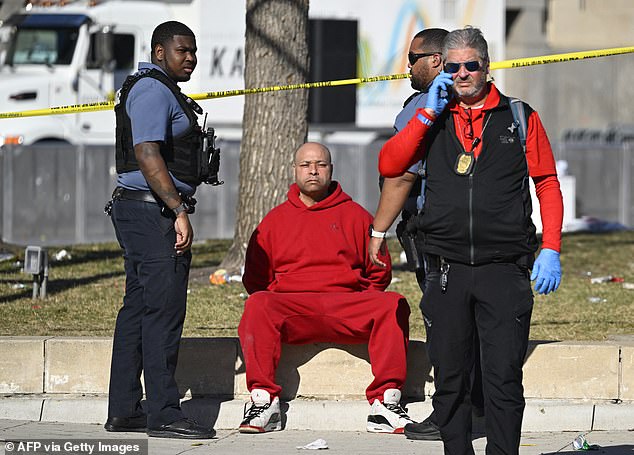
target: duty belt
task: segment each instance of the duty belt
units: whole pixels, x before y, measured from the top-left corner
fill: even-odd
[[[152,192],[148,190],[131,190],[120,187],[118,187],[113,191],[112,198],[114,200],[123,199],[128,200],[132,200],[153,203],[157,204],[158,202],[156,198]]]
[[[112,194],[111,200],[107,202],[104,208],[104,213],[110,217],[112,213],[113,202],[117,200],[132,200],[146,202],[150,203],[159,204],[158,200],[155,197],[151,191],[137,190],[130,190],[120,187],[116,187]]]
[[[175,215],[173,211],[166,206],[163,201],[156,197],[152,191],[146,190],[131,190],[120,187],[116,187],[112,194],[111,200],[107,202],[104,208],[104,213],[110,216],[112,212],[113,201],[120,200],[131,200],[151,203],[160,205],[161,210],[161,214],[169,218],[174,218]],[[193,214],[195,211],[195,206],[197,202],[195,198],[179,192],[181,200],[185,206],[187,214]]]

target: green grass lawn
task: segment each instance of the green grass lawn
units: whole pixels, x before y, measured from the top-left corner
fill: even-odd
[[[32,300],[31,276],[21,273],[23,250],[4,245],[4,250],[13,250],[17,258],[0,262],[0,335],[9,336],[45,335],[66,336],[111,336],[117,312],[121,304],[125,280],[120,249],[115,243],[66,247],[72,258],[57,262],[51,257],[47,299]],[[634,231],[606,234],[577,234],[564,236],[562,262],[564,275],[562,285],[556,293],[546,296],[536,296],[532,321],[531,338],[542,340],[602,340],[613,334],[634,334],[634,290],[624,288],[623,283],[592,284],[589,278],[607,275],[623,278],[626,283],[634,283]],[[183,335],[192,337],[237,336],[237,328],[246,294],[242,284],[210,285],[208,275],[217,267],[230,244],[228,240],[211,240],[195,244],[188,299],[188,311]],[[421,294],[412,272],[397,270],[393,273],[396,280],[389,288],[406,296],[412,308],[410,320],[412,339],[424,339],[424,330],[418,305]],[[397,262],[400,249],[393,239],[389,244]],[[49,248],[49,256],[53,255],[62,248]]]

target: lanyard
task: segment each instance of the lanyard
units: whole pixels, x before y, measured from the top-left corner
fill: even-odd
[[[490,115],[485,114],[486,118],[485,123],[479,136],[472,140],[471,147],[469,151],[467,151],[466,144],[466,140],[469,139],[467,134],[463,133],[467,125],[467,121],[472,132],[470,136],[473,136],[473,123],[471,117],[471,110],[470,108],[467,110],[469,119],[468,117],[463,126],[463,121],[462,116],[458,113],[460,128],[460,141],[466,153],[474,153],[475,150],[482,141],[482,137],[490,119]]]

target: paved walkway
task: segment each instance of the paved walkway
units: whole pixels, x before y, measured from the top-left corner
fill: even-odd
[[[441,442],[411,441],[400,435],[387,435],[348,431],[308,431],[292,430],[256,435],[242,435],[236,431],[220,430],[215,439],[196,441],[148,438],[144,434],[126,433],[113,434],[105,432],[100,425],[86,424],[0,420],[0,441],[10,441],[55,439],[57,444],[72,443],[77,448],[73,451],[56,452],[62,454],[84,455],[79,446],[82,440],[96,445],[98,441],[114,444],[113,439],[117,438],[119,442],[148,441],[150,455],[210,454],[217,455],[267,454],[276,455],[313,453],[313,451],[297,449],[318,439],[326,440],[328,448],[327,454],[364,455],[406,455],[443,455]],[[520,455],[542,455],[553,454],[564,455],[585,453],[573,450],[572,441],[579,434],[571,432],[540,432],[523,434],[520,451]],[[634,455],[634,431],[594,431],[585,434],[587,442],[601,446],[588,454],[607,455]],[[486,438],[478,438],[473,442],[477,454],[484,454]],[[5,449],[6,442],[0,445],[0,455]],[[7,454],[25,454],[29,452],[7,452]],[[124,455],[134,455],[133,451]]]

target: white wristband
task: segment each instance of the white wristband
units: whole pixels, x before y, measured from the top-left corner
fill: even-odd
[[[375,238],[385,239],[387,236],[387,232],[383,232],[374,230],[373,226],[371,224],[369,227],[369,236]]]

